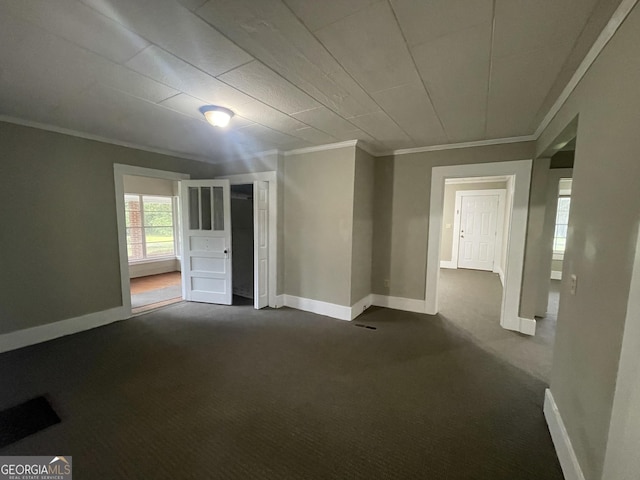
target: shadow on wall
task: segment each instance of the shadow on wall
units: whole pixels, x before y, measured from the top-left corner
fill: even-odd
[[[375,220],[373,224],[373,258],[371,286],[373,292],[381,292],[385,295],[389,295],[390,291],[390,284],[389,284],[391,265],[392,220],[393,214],[394,184],[395,159],[381,158],[376,158],[375,163],[374,204]]]

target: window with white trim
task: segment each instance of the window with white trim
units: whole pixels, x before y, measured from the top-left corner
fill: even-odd
[[[558,200],[555,229],[553,244],[553,258],[556,260],[563,260],[566,244],[571,197],[564,195],[560,195]]]
[[[174,224],[175,211],[173,197],[168,196],[125,194],[125,201],[126,231],[128,259],[130,263],[176,256],[176,238]]]

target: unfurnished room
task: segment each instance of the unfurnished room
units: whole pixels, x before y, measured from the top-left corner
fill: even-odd
[[[0,381],[0,478],[129,479],[324,479],[631,480],[640,472],[640,194],[640,6],[629,0],[0,0]]]

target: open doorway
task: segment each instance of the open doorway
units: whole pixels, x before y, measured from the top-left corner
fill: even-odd
[[[186,188],[190,175],[172,172],[119,164],[114,164],[114,176],[122,297],[122,305],[125,312],[132,312],[132,286],[139,282],[135,279],[141,276],[162,275],[180,271],[182,279],[182,290],[180,298],[195,301],[209,301],[190,298],[185,295],[185,278],[189,279],[191,290],[198,290],[199,286],[194,284],[193,275],[186,275],[202,269],[202,258],[196,258],[198,265],[194,265],[191,258],[184,263],[185,238],[195,241],[188,243],[190,251],[210,243],[197,241],[191,238],[192,228],[193,212],[185,202],[185,192],[193,193],[203,188]],[[173,182],[174,204],[175,217],[173,223],[176,258],[177,264],[171,271],[159,272],[145,272],[141,275],[130,275],[129,260],[130,247],[127,243],[127,218],[125,204],[125,176],[145,177],[149,179],[163,179]],[[275,172],[263,172],[258,173],[228,176],[229,182],[225,188],[229,189],[229,185],[253,185],[253,220],[254,224],[253,255],[253,274],[254,308],[259,309],[268,306],[277,307],[276,287],[278,275],[278,256],[277,243],[278,237],[277,208],[278,204],[277,187],[277,178]],[[166,275],[165,278],[148,279],[153,286],[151,290],[156,290],[159,283],[161,288],[174,287],[176,279]],[[217,209],[212,209],[208,212],[213,214],[212,220],[218,222]],[[160,244],[169,241],[166,235],[152,243]],[[170,292],[166,292],[172,297],[166,300],[179,299]],[[151,227],[168,227],[168,225],[147,225]],[[230,201],[225,200],[226,208],[230,208]],[[211,302],[216,303],[232,304],[230,297],[229,302]],[[189,234],[184,237],[185,225]],[[227,245],[231,245],[231,231]],[[228,292],[232,292],[232,286],[230,281]],[[216,195],[207,198],[213,202]],[[209,256],[216,252],[204,252]],[[212,262],[208,260],[204,262],[208,265]],[[232,271],[231,261],[228,270]],[[230,215],[228,225],[232,223]],[[211,284],[211,278],[205,281]],[[143,224],[138,228],[146,228]],[[219,193],[215,188],[213,193]],[[157,192],[151,192],[157,197]]]
[[[440,274],[440,249],[442,240],[445,180],[450,179],[468,177],[489,177],[500,176],[513,177],[512,183],[513,189],[507,200],[512,205],[507,235],[508,243],[503,270],[504,283],[500,309],[500,326],[505,329],[512,330],[531,335],[535,335],[535,319],[520,318],[519,311],[524,265],[524,255],[527,221],[528,203],[532,160],[527,160],[437,167],[432,168],[430,207],[426,276],[425,301],[427,313],[435,315],[439,312],[438,293]]]
[[[178,183],[174,180],[133,175],[123,175],[125,224],[128,268],[132,313],[137,314],[174,303],[182,301],[181,282],[181,270],[179,248],[179,221],[177,196]]]
[[[254,197],[253,184],[231,185],[231,209],[232,249],[233,255],[232,274],[233,305],[254,305]]]
[[[439,295],[440,314],[458,323],[461,328],[476,334],[492,329],[499,328],[509,227],[512,205],[513,176],[495,176],[451,178],[445,179],[442,217],[442,231],[440,252]]]

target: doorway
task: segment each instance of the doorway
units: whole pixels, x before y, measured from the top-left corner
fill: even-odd
[[[512,177],[512,190],[506,196],[505,204],[511,204],[511,212],[504,237],[508,239],[507,248],[502,249],[504,284],[500,310],[500,327],[531,335],[535,335],[535,320],[519,317],[519,308],[523,270],[529,192],[532,160],[507,161],[506,162],[436,167],[432,168],[430,207],[425,300],[427,313],[434,315],[438,313],[438,290],[443,224],[444,192],[446,179],[457,179],[467,177],[482,177],[503,176]]]
[[[232,266],[232,277],[233,305],[254,305],[254,197],[253,184],[231,185],[231,217],[233,261]]]
[[[245,184],[253,184],[254,192],[254,282],[254,308],[277,307],[276,285],[278,272],[277,239],[277,219],[277,177],[275,172],[256,173],[230,176],[228,185]],[[126,313],[132,312],[131,286],[132,282],[129,272],[129,249],[127,243],[127,219],[125,211],[125,183],[124,179],[126,175],[169,180],[181,184],[190,178],[189,174],[184,174],[119,164],[114,164],[114,176],[121,279],[122,303]],[[175,201],[176,217],[176,247],[178,266],[184,278],[183,252],[184,246],[181,231],[181,225],[185,220],[190,221],[190,212],[184,208],[179,196]],[[179,299],[185,298],[183,288]]]

